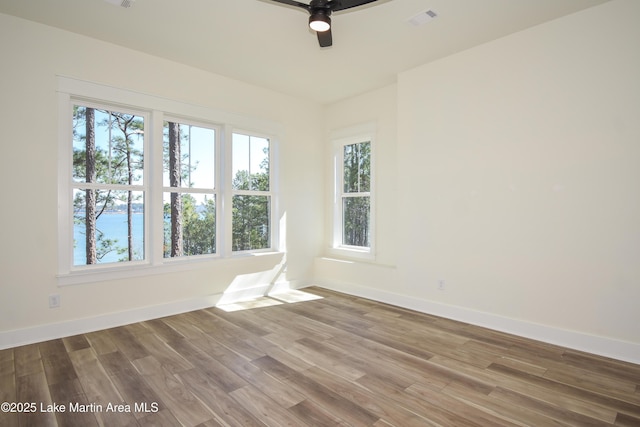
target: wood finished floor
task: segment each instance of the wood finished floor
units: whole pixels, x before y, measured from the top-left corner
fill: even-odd
[[[323,298],[294,303],[306,294],[296,292],[286,297],[288,304],[270,298],[256,301],[251,309],[232,311],[213,308],[0,351],[0,402],[37,403],[36,413],[0,413],[0,426],[266,426],[548,426],[640,426],[640,366],[604,358],[313,287],[303,291]],[[41,412],[54,402],[66,408],[66,412]],[[252,304],[240,304],[227,309],[247,308]]]

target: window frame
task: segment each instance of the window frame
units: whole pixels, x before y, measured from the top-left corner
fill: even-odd
[[[67,274],[74,272],[84,273],[113,265],[118,265],[124,268],[129,268],[148,264],[148,259],[151,248],[147,225],[150,219],[147,207],[150,198],[149,169],[146,165],[150,147],[149,138],[145,137],[143,141],[143,184],[129,184],[90,183],[75,181],[73,177],[73,145],[71,136],[72,132],[71,119],[74,106],[82,106],[99,110],[116,111],[120,113],[135,115],[144,119],[145,129],[150,120],[150,112],[140,109],[108,102],[102,102],[75,96],[69,98],[69,102],[65,106],[69,131],[65,133],[66,144],[64,158],[68,161],[65,173],[69,179],[65,189],[67,202],[64,206],[66,209],[65,218],[60,218],[67,221],[63,228],[70,231],[59,237],[65,242],[63,252],[66,252],[69,260],[66,270]],[[74,247],[73,243],[74,225],[73,192],[82,189],[107,189],[119,191],[138,191],[144,194],[144,226],[143,231],[144,249],[144,257],[139,260],[101,264],[85,265],[74,265]]]
[[[281,124],[269,120],[252,118],[211,108],[57,75],[58,117],[58,219],[58,265],[56,277],[59,286],[71,285],[142,276],[189,269],[193,263],[214,262],[218,260],[278,252],[281,244],[276,218],[278,214],[277,157],[278,136],[284,133]],[[145,260],[73,266],[73,209],[72,142],[72,113],[74,104],[99,107],[143,116],[145,121],[144,155],[145,227]],[[163,258],[163,193],[165,189],[163,179],[163,123],[168,119],[216,130],[215,164],[216,220],[216,254]],[[231,144],[233,131],[268,138],[270,146],[270,187],[271,213],[270,247],[261,250],[236,252],[231,251]]]
[[[376,187],[375,178],[375,134],[376,128],[373,122],[332,132],[331,138],[333,146],[332,159],[333,178],[332,201],[332,232],[330,250],[331,254],[349,258],[366,259],[371,260],[375,259],[375,191]],[[366,142],[370,143],[370,165],[369,192],[344,192],[344,146]],[[345,197],[369,197],[369,247],[348,245],[343,243],[344,225],[344,203]]]
[[[272,252],[277,246],[279,229],[275,214],[276,200],[274,192],[275,181],[274,176],[274,170],[276,164],[274,152],[275,148],[273,138],[267,134],[240,128],[232,128],[228,134],[230,140],[227,146],[229,158],[225,165],[228,165],[226,193],[229,196],[226,200],[226,205],[232,207],[226,211],[227,219],[226,223],[229,228],[229,232],[224,234],[227,238],[227,251],[236,256],[240,256],[253,253]],[[257,190],[239,190],[233,188],[233,138],[235,134],[265,139],[269,142],[269,191]],[[265,248],[244,250],[233,250],[233,197],[242,195],[255,196],[263,196],[268,197],[269,211],[268,215],[269,221],[269,247]]]
[[[162,122],[163,128],[163,134],[162,141],[164,150],[164,122],[176,122],[182,125],[188,125],[213,130],[215,135],[214,148],[214,185],[213,189],[193,187],[177,187],[165,186],[164,179],[164,164],[163,166],[161,199],[164,206],[164,194],[168,192],[175,192],[171,189],[181,190],[176,192],[184,194],[212,194],[215,198],[215,206],[216,214],[214,231],[216,240],[214,253],[208,254],[188,255],[177,257],[164,257],[164,250],[162,254],[163,262],[179,262],[194,259],[220,258],[224,252],[221,247],[219,238],[222,232],[221,219],[221,183],[224,182],[221,172],[222,132],[223,126],[199,120],[177,116],[168,113],[164,113]],[[164,234],[161,239],[164,245]],[[164,225],[164,216],[163,218],[163,227]]]

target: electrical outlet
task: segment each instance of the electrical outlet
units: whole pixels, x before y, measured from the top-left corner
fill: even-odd
[[[445,280],[441,279],[439,280],[438,281],[438,290],[442,291],[445,290],[446,286]]]
[[[51,294],[53,295],[49,295],[49,308],[58,308],[60,305],[60,295],[58,294]]]

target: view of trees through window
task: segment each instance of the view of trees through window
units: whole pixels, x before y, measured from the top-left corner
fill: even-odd
[[[74,105],[72,122],[73,136],[73,164],[72,179],[74,224],[73,231],[73,266],[145,260],[145,238],[151,230],[145,230],[145,210],[161,208],[147,205],[147,191],[161,191],[144,185],[145,163],[144,156],[145,116],[82,105]],[[163,243],[162,256],[168,258],[213,254],[217,252],[216,232],[218,223],[219,205],[224,198],[224,188],[217,183],[217,128],[168,119],[163,122],[162,149],[162,171],[146,170],[151,174],[162,174]],[[244,251],[271,248],[271,216],[270,142],[267,138],[233,132],[230,146],[232,153],[231,176],[226,188],[230,191],[231,211],[224,215],[231,221],[231,251]]]
[[[265,138],[233,133],[232,152],[233,157],[232,166],[233,178],[232,182],[233,196],[232,241],[233,251],[241,251],[270,248],[270,215],[271,211],[270,180],[270,152],[269,140]]]
[[[144,259],[144,223],[143,219],[144,205],[143,177],[144,163],[144,118],[136,115],[82,106],[73,106],[73,161],[74,265],[83,265]]]
[[[362,142],[343,146],[343,182],[342,205],[342,244],[347,246],[370,247],[370,227],[371,155],[371,142]]]
[[[208,128],[168,121],[164,123],[164,171],[163,178],[164,194],[163,198],[164,210],[164,234],[163,257],[176,257],[216,253],[216,205],[215,182],[215,130]]]

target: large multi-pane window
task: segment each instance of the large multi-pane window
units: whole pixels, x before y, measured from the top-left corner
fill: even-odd
[[[164,258],[209,254],[216,253],[216,169],[215,164],[216,132],[213,128],[165,120],[163,128],[164,141],[163,160],[164,164],[163,185],[163,207],[164,227],[163,254]]]
[[[145,259],[145,230],[144,217],[146,188],[144,184],[144,145],[145,123],[144,117],[133,112],[78,104],[73,106],[72,128],[73,140],[72,183],[73,199],[73,265],[77,266],[141,260]]]
[[[239,252],[272,250],[278,248],[272,217],[274,201],[272,138],[262,135],[234,132],[229,120],[252,124],[252,120],[208,109],[66,78],[59,78],[60,125],[59,190],[59,283],[71,284],[103,279],[107,276],[126,277],[142,274],[163,265],[176,265],[196,257],[200,260],[230,256]],[[79,90],[77,97],[67,92],[69,88]],[[169,107],[167,113],[153,106]],[[274,130],[278,126],[266,124]]]
[[[270,142],[267,138],[234,132],[232,142],[232,251],[243,251],[271,248],[271,203]]]

